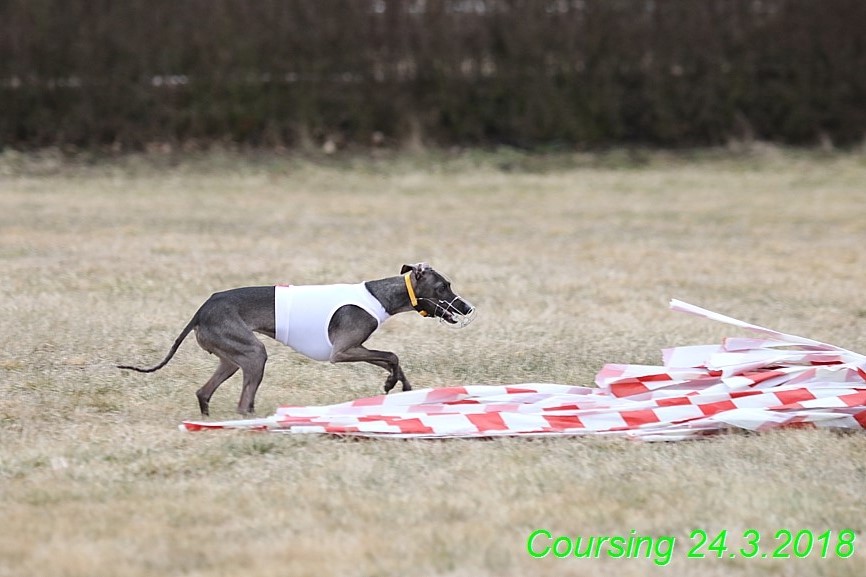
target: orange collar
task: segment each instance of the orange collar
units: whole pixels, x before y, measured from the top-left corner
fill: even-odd
[[[411,271],[404,274],[404,279],[410,300],[411,306],[422,316],[426,317],[429,314],[424,310],[418,308],[418,300],[416,296],[410,280]]]

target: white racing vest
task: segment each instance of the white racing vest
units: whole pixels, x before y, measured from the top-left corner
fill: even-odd
[[[292,348],[296,351],[314,360],[325,361],[329,360],[333,347],[328,334],[328,326],[335,312],[344,305],[355,305],[369,313],[377,322],[377,328],[390,316],[381,304],[367,289],[362,282],[358,284],[304,285],[275,286],[275,336],[278,341]]]

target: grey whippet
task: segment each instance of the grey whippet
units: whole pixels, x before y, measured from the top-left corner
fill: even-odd
[[[285,286],[265,286],[237,288],[213,294],[198,310],[177,338],[162,363],[150,368],[121,365],[117,367],[147,373],[157,371],[168,363],[190,331],[195,330],[197,341],[202,348],[220,359],[219,366],[210,378],[196,393],[202,415],[208,415],[210,399],[219,386],[241,368],[243,376],[243,386],[237,409],[240,414],[253,414],[256,392],[262,380],[267,357],[265,346],[253,333],[259,333],[278,340],[309,357],[334,363],[363,361],[389,370],[383,390],[390,392],[399,380],[404,391],[412,390],[395,353],[364,348],[363,344],[387,317],[412,310],[455,327],[465,326],[474,318],[475,307],[452,290],[450,281],[425,263],[403,266],[400,275],[351,285]]]

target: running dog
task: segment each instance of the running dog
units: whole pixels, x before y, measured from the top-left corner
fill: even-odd
[[[147,373],[159,370],[169,362],[187,335],[194,330],[198,344],[206,351],[217,356],[221,360],[214,374],[196,393],[202,415],[208,415],[210,399],[219,386],[241,368],[243,376],[243,385],[237,411],[244,415],[254,413],[255,395],[263,377],[267,356],[265,346],[254,334],[259,333],[277,340],[314,360],[333,362],[367,362],[390,371],[383,388],[388,394],[399,380],[404,392],[412,389],[401,368],[398,357],[391,352],[368,349],[362,345],[389,316],[413,310],[426,317],[435,318],[453,327],[464,327],[474,319],[476,308],[453,291],[450,280],[425,263],[403,266],[398,276],[352,284],[243,287],[215,293],[201,306],[177,338],[162,362],[150,369],[120,364],[118,368]]]

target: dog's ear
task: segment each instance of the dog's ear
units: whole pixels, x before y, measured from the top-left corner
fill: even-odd
[[[408,265],[404,264],[401,269],[401,274],[404,274],[410,271],[412,271],[415,277],[418,278],[424,273],[432,269],[428,263],[424,262],[420,262],[414,265]]]
[[[414,274],[416,278],[420,279],[426,272],[432,271],[432,267],[428,263],[424,262],[420,262],[415,265],[414,270]]]

